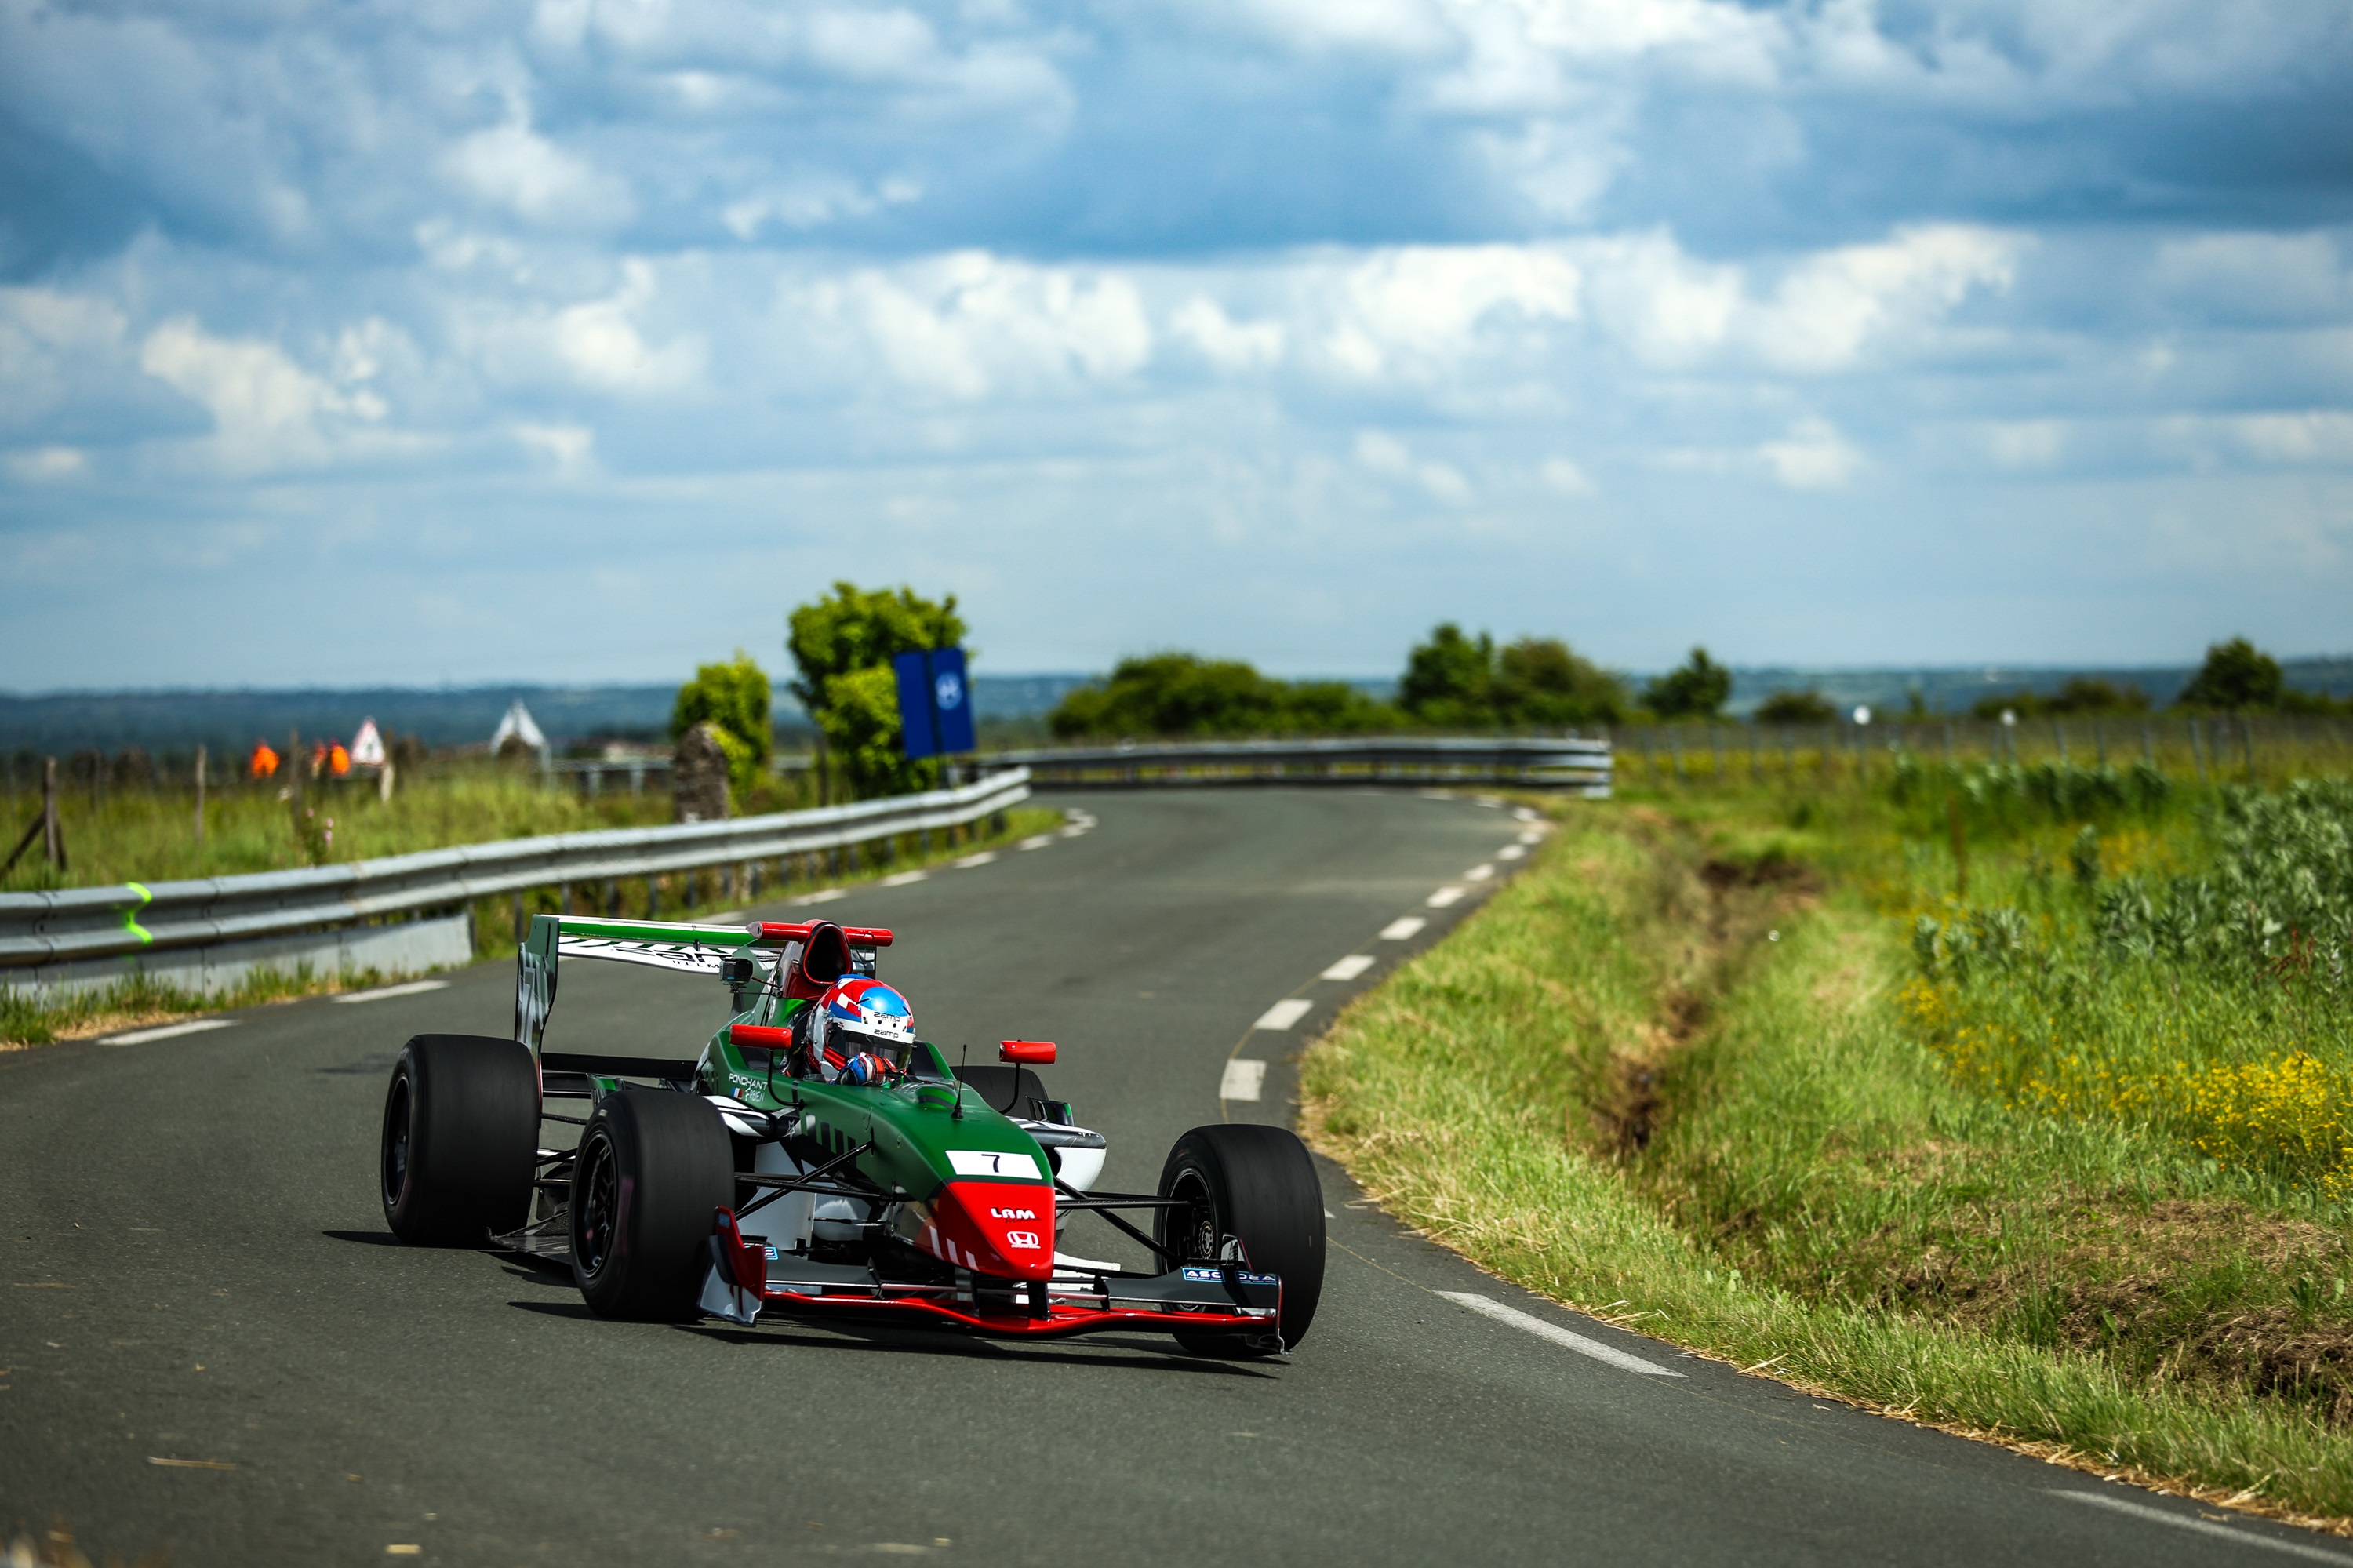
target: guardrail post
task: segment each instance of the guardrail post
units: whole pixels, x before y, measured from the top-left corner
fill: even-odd
[[[523,896],[520,891],[512,896],[512,925],[516,941],[519,948],[528,934],[524,925]]]
[[[645,877],[648,913],[646,918],[652,920],[659,918],[659,877],[652,875]]]

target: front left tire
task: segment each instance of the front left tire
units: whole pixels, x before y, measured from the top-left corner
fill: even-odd
[[[512,1040],[448,1034],[413,1036],[402,1048],[388,1086],[380,1145],[380,1193],[387,1224],[403,1242],[418,1246],[471,1246],[524,1224],[533,1192],[539,1108],[537,1073],[528,1048]]]
[[[601,1317],[638,1319],[674,1319],[694,1316],[717,1208],[734,1202],[735,1172],[730,1137],[717,1111],[700,1096],[633,1087],[606,1097],[587,1122],[576,1152],[570,1202],[571,1255],[575,1282],[592,1310]]]

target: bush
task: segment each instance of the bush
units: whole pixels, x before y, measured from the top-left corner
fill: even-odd
[[[1453,622],[1438,625],[1428,641],[1414,647],[1399,686],[1398,705],[1414,722],[1431,727],[1556,726],[1620,723],[1631,705],[1624,685],[1617,676],[1577,654],[1560,640],[1525,637],[1498,651],[1488,632],[1470,638]]]
[[[1760,703],[1754,715],[1755,722],[1761,724],[1786,725],[1817,725],[1835,722],[1838,716],[1836,710],[1815,688],[1775,693]]]
[[[732,662],[701,665],[694,679],[679,689],[670,728],[674,742],[698,723],[710,722],[728,759],[731,789],[739,800],[748,795],[761,778],[773,751],[772,691],[768,678],[748,654],[739,649]]]
[[[1143,736],[1200,736],[1302,733],[1343,734],[1391,729],[1397,723],[1396,711],[1340,682],[1288,683],[1266,677],[1244,662],[1206,660],[1189,653],[1170,652],[1122,660],[1107,680],[1069,692],[1048,718],[1052,733],[1062,738]]]
[[[1695,646],[1685,664],[1651,683],[1645,690],[1645,705],[1661,719],[1715,717],[1730,696],[1733,682],[1730,671],[1714,662],[1704,647]]]

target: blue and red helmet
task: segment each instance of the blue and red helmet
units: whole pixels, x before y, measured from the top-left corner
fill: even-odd
[[[894,1071],[902,1068],[915,1038],[912,1008],[903,995],[892,986],[867,977],[846,977],[828,988],[810,1006],[818,1054],[828,1075],[841,1071],[861,1054],[880,1055]]]

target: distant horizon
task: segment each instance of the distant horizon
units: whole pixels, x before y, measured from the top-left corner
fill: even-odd
[[[607,680],[564,682],[533,678],[489,678],[427,683],[406,682],[80,686],[32,689],[0,687],[0,701],[39,701],[79,696],[262,695],[468,693],[516,690],[569,692],[676,690],[687,676],[670,680]],[[1947,662],[1724,662],[1734,675],[1978,674],[1989,683],[2012,677],[2061,674],[2167,674],[2197,670],[2201,654],[2175,662],[2056,661],[2005,663],[1968,661]],[[1033,669],[997,672],[975,668],[976,683],[1100,679],[1110,670]],[[1288,673],[1243,660],[1270,676],[1293,682],[1326,680],[1355,683],[1397,680],[1401,673],[1348,673],[1319,668]],[[2353,664],[2353,652],[2271,655],[2286,670]],[[1604,664],[1615,673],[1639,679],[1659,675],[1672,668]],[[771,671],[778,703],[792,703],[783,677]]]

